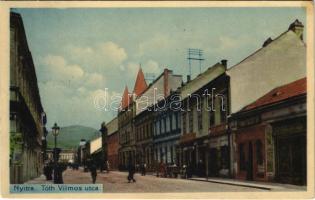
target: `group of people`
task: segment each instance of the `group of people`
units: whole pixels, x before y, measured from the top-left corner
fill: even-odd
[[[51,180],[53,179],[55,184],[63,184],[63,179],[62,174],[65,169],[66,171],[67,165],[59,162],[55,163],[50,160],[44,164],[44,169],[43,169],[45,177],[46,175],[46,180]]]

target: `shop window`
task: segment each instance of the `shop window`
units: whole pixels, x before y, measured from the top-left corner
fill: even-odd
[[[258,165],[263,165],[263,156],[262,152],[263,152],[262,148],[262,144],[261,140],[257,140],[256,143],[256,161]]]
[[[243,143],[239,145],[239,158],[240,164],[239,162],[240,166],[240,170],[242,171],[245,171],[246,169],[246,163],[245,156],[244,145]]]
[[[222,146],[220,150],[221,150],[221,168],[223,169],[227,169],[228,167],[228,163],[229,155],[228,146],[226,145],[224,146]]]

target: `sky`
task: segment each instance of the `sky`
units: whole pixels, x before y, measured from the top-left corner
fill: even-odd
[[[80,125],[92,127],[98,129],[103,121],[108,122],[117,115],[117,111],[106,110],[103,106],[95,106],[95,101],[104,95],[107,87],[107,97],[122,94],[126,85],[129,91],[133,90],[136,76],[140,63],[144,73],[153,73],[157,78],[165,68],[173,70],[175,74],[180,74],[186,77],[189,72],[187,57],[187,48],[193,48],[202,49],[204,53],[204,60],[202,64],[202,72],[223,59],[228,59],[228,67],[233,66],[261,47],[264,41],[269,37],[274,38],[285,32],[294,20],[298,19],[305,25],[306,20],[305,9],[301,8],[132,8],[48,9],[21,8],[12,10],[21,14],[23,21],[30,50],[34,61],[42,103],[48,119],[47,128],[51,127],[55,121],[62,127],[72,125]],[[199,74],[199,64],[193,61],[192,68],[192,78]]]

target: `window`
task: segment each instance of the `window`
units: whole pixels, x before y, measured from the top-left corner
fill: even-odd
[[[185,134],[187,132],[186,127],[187,129],[186,122],[187,118],[186,120],[187,116],[186,118],[187,113],[185,111],[182,115],[183,121],[183,133]]]
[[[166,117],[164,117],[163,120],[163,127],[164,129],[163,128],[163,133],[166,133]]]
[[[160,149],[160,161],[164,160],[163,159],[163,151],[161,147]]]
[[[10,114],[10,132],[17,132],[17,127],[16,114]]]
[[[198,121],[198,129],[201,130],[202,128],[202,120],[203,106],[203,100],[201,100],[200,102],[200,106],[198,111],[197,109]]]
[[[221,123],[225,123],[227,118],[226,115],[227,117],[227,108],[228,110],[227,104],[228,106],[227,101],[227,93],[225,90],[220,97],[221,101],[220,99],[220,117]]]
[[[257,140],[256,143],[256,163],[259,165],[263,165],[263,159],[262,148],[262,144],[261,140]]]
[[[170,121],[171,119],[168,115],[166,118],[166,132],[170,132]]]
[[[165,130],[165,126],[164,117],[161,121],[161,134],[164,134]]]
[[[214,126],[215,122],[215,110],[214,112],[215,108],[215,101],[212,101],[212,98],[209,98],[209,107],[211,108],[208,113],[209,113],[209,127],[210,127]]]
[[[171,162],[173,163],[174,161],[173,148],[173,146],[170,146],[170,152],[171,156],[170,154],[171,158]]]
[[[229,157],[229,153],[228,146],[226,145],[222,146],[221,147],[221,168],[226,169],[228,168],[228,164],[229,160],[228,162]]]
[[[156,122],[153,122],[153,135],[156,136]]]
[[[157,128],[157,135],[160,135],[160,129],[161,131],[160,126],[160,120],[156,122]]]
[[[193,111],[192,109],[189,113],[189,132],[192,133],[193,131]]]
[[[170,161],[170,151],[169,153],[168,148],[166,145],[165,147],[164,153],[166,162],[167,163],[171,162]]]
[[[239,146],[239,158],[240,164],[239,162],[240,166],[240,170],[242,171],[246,170],[246,163],[245,158],[244,145],[242,142]]]

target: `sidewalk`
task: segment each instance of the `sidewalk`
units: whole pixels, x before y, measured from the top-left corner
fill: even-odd
[[[263,182],[251,181],[241,180],[226,178],[217,178],[211,177],[207,178],[197,177],[193,177],[188,179],[188,180],[199,181],[215,183],[222,184],[238,186],[245,187],[254,188],[272,191],[289,191],[287,190],[294,191],[305,191],[307,190],[306,186],[302,186],[287,184],[276,183],[270,182]],[[146,175],[156,176],[156,172],[147,172]]]
[[[46,180],[46,178],[43,174],[38,177],[28,181],[23,184],[53,184],[53,180]]]
[[[207,178],[209,179],[198,177],[192,177],[194,178],[190,178],[190,180],[199,181],[209,182],[223,184],[233,185],[238,186],[255,188],[267,190],[280,191],[286,191],[290,190],[295,191],[302,191],[307,189],[306,186],[302,186],[287,184],[276,183],[266,182],[248,181],[232,179],[224,178]]]

